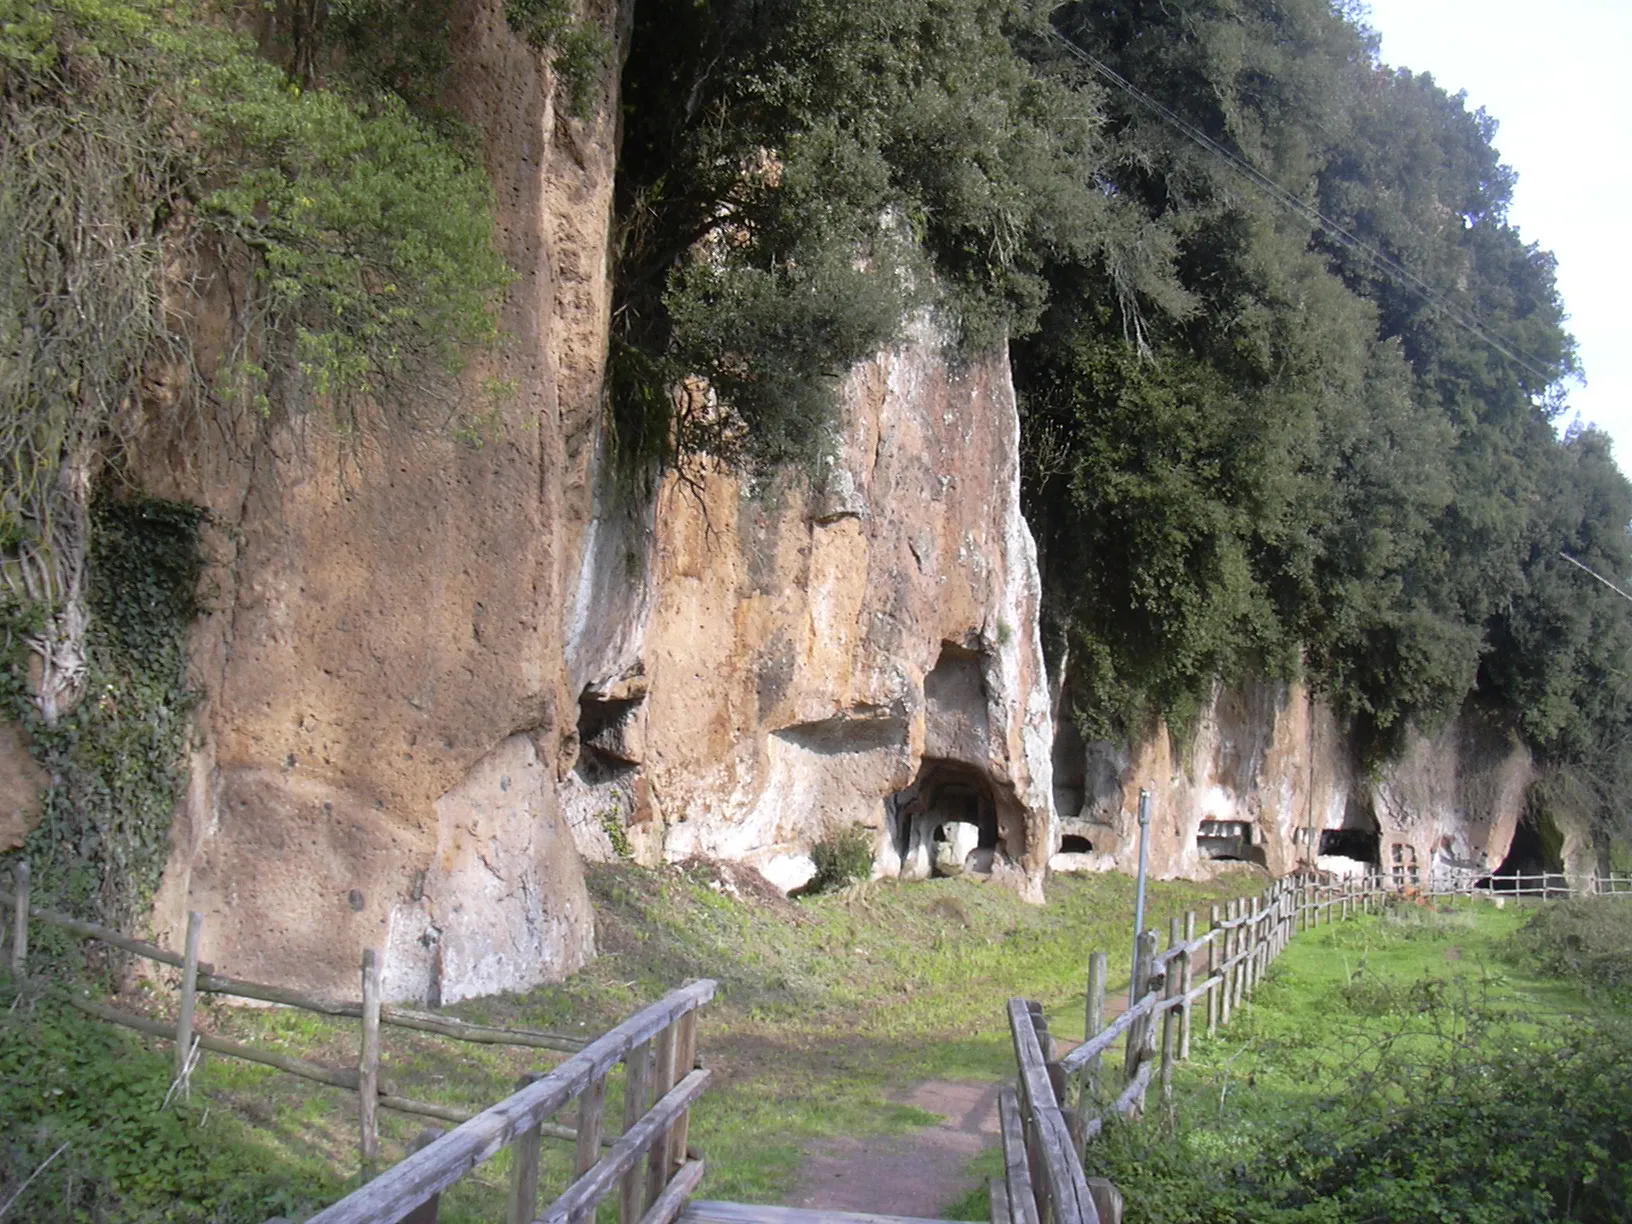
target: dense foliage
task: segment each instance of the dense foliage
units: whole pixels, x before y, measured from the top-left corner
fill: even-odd
[[[170,1098],[171,1069],[167,1055],[148,1049],[134,1035],[88,1018],[59,1003],[21,994],[8,983],[0,983],[0,1112],[7,1122],[0,1134],[0,1200],[10,1218],[45,1224],[85,1224],[137,1220],[166,1224],[259,1224],[269,1218],[308,1209],[321,1189],[304,1169],[296,1176],[283,1175],[260,1153],[234,1142],[237,1124],[217,1110],[214,1125],[205,1130],[211,1111],[208,1102]]]
[[[1622,898],[1577,898],[1540,907],[1515,938],[1520,952],[1551,975],[1572,981],[1591,991],[1612,993],[1632,988],[1632,901]]]
[[[1374,757],[1472,702],[1525,737],[1548,769],[1542,800],[1611,821],[1610,795],[1627,780],[1632,709],[1621,665],[1632,645],[1628,608],[1559,553],[1613,577],[1632,573],[1632,492],[1597,432],[1556,433],[1566,382],[1578,372],[1550,259],[1506,220],[1514,176],[1495,152],[1495,122],[1425,77],[1387,68],[1355,9],[1326,0],[1164,0],[1036,6],[1019,0],[652,0],[637,7],[627,74],[613,391],[620,443],[636,459],[701,453],[754,466],[808,456],[826,444],[837,377],[925,310],[954,349],[1008,335],[1022,401],[1027,511],[1042,548],[1049,649],[1068,665],[1070,695],[1085,732],[1114,738],[1141,733],[1156,715],[1180,725],[1218,680],[1301,674],[1326,692]],[[1152,105],[1109,82],[1111,72],[1148,94]]]
[[[56,905],[122,929],[141,916],[151,899],[169,854],[171,816],[185,777],[194,696],[188,683],[187,633],[195,615],[202,562],[197,535],[202,514],[196,507],[168,502],[100,500],[93,508],[86,695],[53,723],[42,718],[31,696],[24,636],[38,610],[0,602],[0,714],[26,729],[35,757],[49,776],[40,823],[24,842],[40,894]],[[57,960],[46,932],[35,937],[46,960]]]

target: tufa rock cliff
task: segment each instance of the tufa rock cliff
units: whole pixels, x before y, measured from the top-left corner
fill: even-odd
[[[1054,782],[1063,844],[1052,865],[1063,870],[1132,870],[1138,862],[1137,796],[1141,786],[1152,790],[1150,869],[1157,877],[1203,877],[1219,862],[1251,861],[1278,875],[1311,863],[1341,873],[1359,872],[1365,863],[1420,880],[1436,867],[1488,873],[1499,867],[1512,844],[1534,773],[1529,751],[1513,736],[1465,713],[1433,736],[1413,735],[1398,758],[1369,772],[1360,767],[1330,708],[1300,685],[1259,681],[1214,690],[1189,743],[1179,746],[1165,726],[1133,749],[1101,741],[1085,744],[1069,721],[1062,721],[1054,748]]]
[[[208,915],[203,957],[227,973],[354,997],[362,949],[383,948],[387,998],[437,1004],[562,978],[594,954],[593,924],[582,861],[626,854],[649,863],[706,855],[751,863],[787,890],[811,878],[813,845],[845,826],[868,829],[881,875],[980,873],[1039,898],[1046,868],[1132,868],[1138,786],[1156,791],[1155,871],[1165,876],[1206,874],[1226,854],[1284,871],[1311,855],[1494,866],[1511,838],[1531,767],[1522,748],[1468,720],[1416,745],[1377,778],[1360,775],[1328,710],[1300,689],[1259,683],[1216,695],[1192,742],[1180,748],[1165,731],[1133,749],[1083,743],[1068,724],[1055,729],[1039,636],[1039,587],[1032,539],[1019,510],[1018,418],[1004,351],[951,362],[927,324],[855,369],[844,384],[840,443],[818,478],[762,486],[706,468],[663,480],[649,499],[619,489],[606,470],[601,381],[607,346],[615,124],[557,114],[549,74],[506,26],[499,0],[457,0],[453,100],[483,140],[506,258],[517,273],[503,324],[515,339],[471,374],[515,385],[485,446],[379,431],[363,449],[347,448],[314,421],[269,420],[254,447],[188,445],[155,437],[131,461],[147,491],[208,506],[209,606],[191,642],[201,706],[197,749],[153,917],[156,936],[177,943],[190,908]],[[627,0],[605,0],[591,13],[617,44],[626,36]],[[615,66],[601,83],[603,115],[617,115]]]
[[[272,421],[248,462],[223,454],[189,466],[156,441],[138,465],[148,491],[209,506],[212,608],[194,633],[195,671],[205,698],[190,790],[173,827],[173,853],[154,910],[156,933],[174,941],[190,908],[207,914],[204,958],[233,973],[336,995],[355,995],[361,949],[383,947],[388,999],[444,1002],[564,977],[593,954],[593,924],[579,860],[555,799],[557,755],[576,718],[563,661],[563,618],[579,544],[608,316],[607,250],[615,140],[610,121],[580,123],[554,111],[549,74],[506,25],[499,0],[471,0],[454,5],[455,103],[483,138],[505,256],[518,275],[502,322],[515,339],[471,375],[512,380],[516,388],[486,446],[378,431],[364,450],[346,449],[317,423]],[[610,32],[619,30],[622,15],[608,4],[597,16]]]
[[[563,800],[581,851],[606,858],[620,841],[646,861],[711,856],[751,862],[784,889],[803,885],[812,874],[811,845],[846,825],[870,829],[880,873],[921,879],[936,870],[1007,874],[1036,896],[1052,840],[1048,702],[1038,631],[1038,581],[1033,543],[1019,510],[1018,419],[1004,351],[950,368],[937,338],[921,326],[911,338],[852,372],[844,389],[842,443],[814,487],[754,488],[720,472],[665,482],[644,524],[608,516],[595,524],[596,542],[622,535],[624,546],[586,549],[577,628],[601,642],[600,666],[582,673],[579,755],[562,783]],[[637,582],[622,573],[637,555],[646,563]]]

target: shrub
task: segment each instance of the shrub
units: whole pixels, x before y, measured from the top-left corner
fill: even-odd
[[[1632,986],[1632,899],[1610,898],[1582,898],[1546,903],[1513,938],[1514,951],[1549,975],[1575,980],[1590,988],[1617,990]]]
[[[817,871],[807,888],[809,894],[831,891],[868,878],[873,866],[873,854],[871,840],[864,829],[854,826],[850,826],[816,843],[812,850],[812,857]]]

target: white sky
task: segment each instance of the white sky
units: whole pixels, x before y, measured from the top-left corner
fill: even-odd
[[[1630,313],[1624,305],[1632,285],[1632,123],[1632,0],[1370,0],[1371,24],[1380,36],[1384,62],[1429,73],[1451,93],[1466,89],[1470,109],[1482,106],[1501,124],[1494,144],[1520,177],[1509,216],[1524,238],[1554,252],[1559,262],[1558,280],[1589,385],[1572,388],[1569,401],[1577,414],[1612,434],[1619,467],[1632,473],[1632,356],[1625,332]]]

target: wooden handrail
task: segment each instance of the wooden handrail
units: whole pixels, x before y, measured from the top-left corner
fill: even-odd
[[[391,1168],[344,1199],[314,1215],[307,1224],[389,1224],[431,1196],[445,1190],[529,1130],[538,1126],[679,1018],[712,999],[717,988],[714,980],[706,979],[675,990],[594,1041],[534,1083],[485,1110]]]

